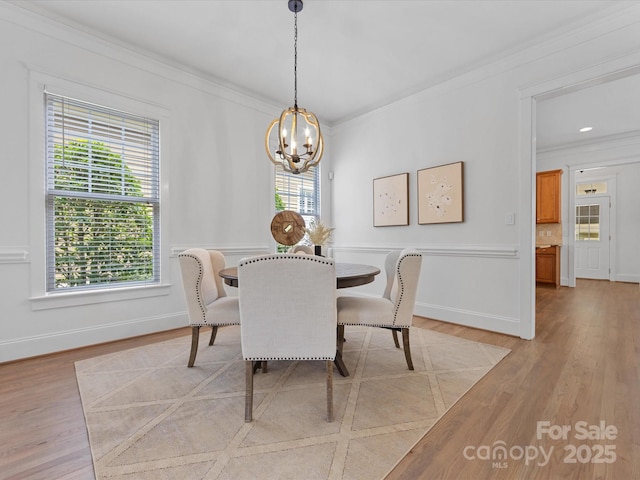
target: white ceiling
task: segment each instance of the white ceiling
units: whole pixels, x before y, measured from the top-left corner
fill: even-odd
[[[298,16],[298,104],[317,114],[323,123],[334,125],[552,37],[621,10],[636,2],[604,0],[500,0],[496,1],[374,0],[305,0],[303,10]],[[219,83],[282,107],[293,104],[293,16],[286,0],[15,0],[16,4],[172,64],[204,75]],[[556,112],[554,117],[562,128],[560,114]]]
[[[547,100],[540,101],[537,105],[537,149],[541,149],[557,147],[561,145],[589,142],[597,138],[607,137],[611,138],[622,135],[640,135],[640,75],[636,74],[569,93]],[[591,131],[582,133],[578,131],[583,127],[592,127]]]

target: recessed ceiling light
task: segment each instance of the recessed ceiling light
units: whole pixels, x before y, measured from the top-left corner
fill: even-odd
[[[580,132],[582,133],[591,131],[593,127],[582,127],[584,128],[580,128],[579,131]]]

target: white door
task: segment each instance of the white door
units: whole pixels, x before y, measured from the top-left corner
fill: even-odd
[[[576,198],[575,252],[575,278],[604,279],[610,279],[609,267],[610,229],[609,225],[610,201],[609,196],[597,197],[591,197],[586,196]]]

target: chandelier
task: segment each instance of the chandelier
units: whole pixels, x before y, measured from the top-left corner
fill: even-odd
[[[297,15],[303,8],[303,0],[288,0],[288,7],[294,14],[294,106],[286,109],[281,113],[280,117],[273,120],[268,128],[265,138],[265,146],[269,159],[276,165],[280,165],[286,171],[296,174],[305,172],[319,163],[323,154],[323,140],[318,119],[312,112],[308,112],[303,108],[298,107],[297,100],[297,39],[298,35],[297,22]],[[273,152],[271,145],[276,145],[276,139],[271,138],[273,133],[277,133],[277,148]]]

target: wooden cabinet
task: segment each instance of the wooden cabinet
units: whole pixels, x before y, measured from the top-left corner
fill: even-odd
[[[560,284],[560,255],[559,246],[549,246],[551,247],[536,248],[536,282],[543,284],[552,284],[557,288]]]
[[[561,223],[561,179],[562,169],[549,171],[538,172],[536,178],[536,223]]]

